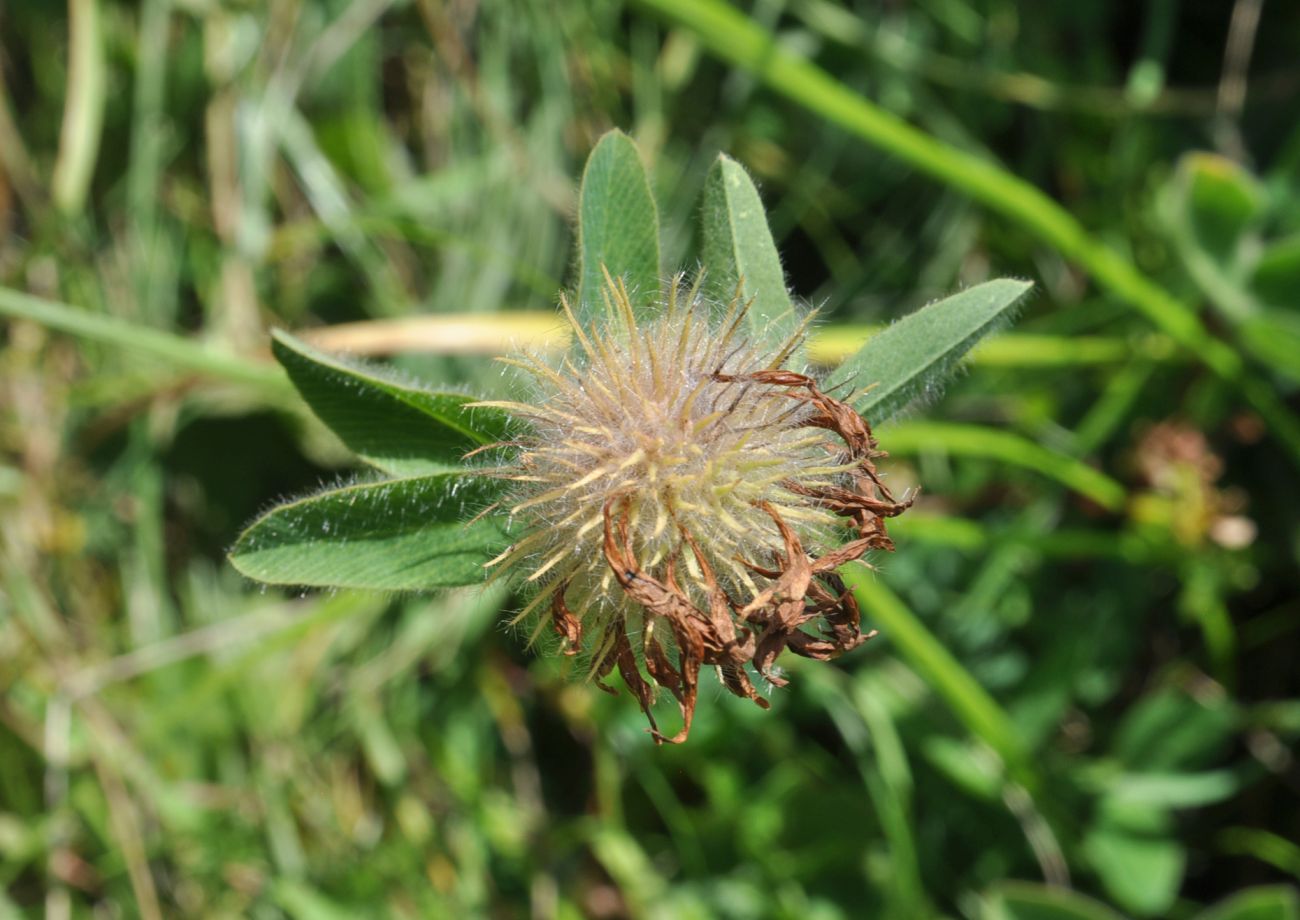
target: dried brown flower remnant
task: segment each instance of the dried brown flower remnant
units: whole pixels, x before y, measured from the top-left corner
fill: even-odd
[[[1258,531],[1255,522],[1244,514],[1246,502],[1244,493],[1237,489],[1223,488],[1218,484],[1224,468],[1223,459],[1213,451],[1204,433],[1185,423],[1167,420],[1150,427],[1141,434],[1134,456],[1138,470],[1150,490],[1135,497],[1132,511],[1138,520],[1156,522],[1165,527],[1185,546],[1198,546],[1208,539],[1228,549],[1242,549],[1254,542]]]
[[[510,362],[528,372],[538,389],[536,403],[496,402],[529,425],[513,465],[496,473],[517,483],[511,512],[526,525],[522,538],[490,564],[502,570],[527,567],[538,592],[517,619],[545,609],[533,638],[550,626],[569,655],[587,649],[597,686],[614,692],[604,681],[616,669],[645,712],[657,742],[682,742],[689,734],[703,668],[713,666],[727,690],[767,708],[753,677],[784,685],[775,663],[783,651],[823,661],[861,645],[860,611],[835,570],[873,550],[892,550],[884,522],[912,504],[892,497],[873,466],[880,453],[869,426],[849,405],[820,390],[812,377],[781,367],[797,349],[802,331],[775,349],[748,339],[745,305],[737,295],[719,322],[695,290],[671,288],[660,319],[639,323],[621,283],[609,281],[606,291],[607,317],[595,330],[585,331],[569,315],[578,349],[556,368],[530,358]],[[651,708],[662,690],[679,704],[683,727],[672,736],[659,731]]]

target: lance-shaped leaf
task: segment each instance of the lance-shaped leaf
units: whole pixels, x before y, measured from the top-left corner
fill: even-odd
[[[635,311],[645,315],[657,301],[660,293],[660,252],[657,210],[647,175],[634,142],[620,131],[614,130],[604,135],[590,154],[583,175],[580,192],[578,232],[579,265],[578,316],[584,322],[603,315],[605,308],[601,292],[605,270],[626,283]]]
[[[702,257],[706,289],[714,299],[724,303],[729,301],[740,284],[742,297],[751,303],[748,317],[750,329],[758,337],[777,344],[786,341],[800,323],[788,293],[780,260],[757,189],[742,166],[724,154],[720,154],[708,174],[703,193],[702,233]]]
[[[1032,286],[1030,282],[1007,279],[989,281],[915,311],[869,339],[864,346],[830,375],[828,386],[851,382],[854,387],[871,387],[854,402],[854,408],[876,425],[895,415],[915,399],[936,395],[957,361],[983,337],[1009,323],[1016,306]]]
[[[505,439],[510,418],[499,409],[469,406],[476,398],[462,393],[430,390],[389,377],[378,371],[327,355],[281,331],[275,331],[272,346],[274,354],[314,413],[365,461],[392,475],[405,476],[436,472],[456,466],[467,451]]]
[[[230,552],[230,560],[242,574],[262,582],[300,586],[403,590],[418,590],[474,584],[484,581],[484,565],[508,544],[503,514],[473,518],[492,505],[501,492],[500,482],[462,471],[345,486],[284,504],[264,514],[246,529]]]

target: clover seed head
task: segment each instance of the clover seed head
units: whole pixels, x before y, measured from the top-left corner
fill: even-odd
[[[509,507],[523,534],[492,566],[519,572],[535,592],[517,620],[541,610],[533,638],[550,624],[574,654],[585,645],[598,681],[616,667],[649,716],[657,687],[669,689],[681,704],[685,728],[672,738],[651,727],[657,740],[684,740],[693,709],[700,666],[715,665],[729,690],[767,705],[754,689],[746,669],[781,684],[772,662],[784,646],[811,657],[828,657],[860,642],[856,611],[833,568],[874,548],[890,548],[880,511],[902,511],[879,483],[870,459],[878,455],[866,424],[850,408],[817,390],[811,377],[783,368],[799,344],[802,331],[775,346],[752,337],[741,297],[721,309],[677,283],[670,287],[657,319],[640,321],[623,286],[611,279],[605,289],[605,319],[585,330],[572,318],[575,346],[557,365],[532,357],[506,360],[526,373],[534,397],[528,402],[497,402],[527,426],[511,464],[495,473],[515,482]],[[804,622],[828,614],[833,621],[823,637],[799,630]]]

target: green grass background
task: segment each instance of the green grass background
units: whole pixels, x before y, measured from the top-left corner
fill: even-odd
[[[1300,8],[1284,3],[759,0],[756,4],[510,0],[10,0],[0,21],[0,917],[633,917],[1296,918],[1300,871],[1300,678],[1300,420]],[[1006,275],[1034,280],[1037,292],[1013,330],[987,343],[948,391],[879,431],[894,488],[923,484],[925,498],[894,529],[900,548],[858,586],[879,639],[830,666],[794,662],[769,714],[720,692],[704,693],[688,745],[654,748],[631,697],[609,698],[499,627],[517,601],[501,589],[403,597],[257,590],[223,561],[242,525],[277,501],[353,475],[349,455],[306,413],[269,357],[268,330],[456,315],[508,350],[571,287],[578,174],[592,144],[611,126],[637,139],[658,197],[665,265],[696,265],[701,187],[720,149],[758,181],[792,290],[822,313],[810,354],[833,363],[877,327],[959,287]],[[400,344],[390,358],[411,375],[484,393],[502,385],[485,356]]]

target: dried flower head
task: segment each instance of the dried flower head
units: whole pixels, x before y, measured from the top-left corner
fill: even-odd
[[[782,368],[800,343],[803,329],[775,349],[748,337],[745,305],[738,293],[720,319],[696,290],[671,285],[660,319],[638,323],[623,284],[606,278],[604,323],[585,332],[564,304],[578,348],[555,368],[536,358],[506,359],[532,377],[537,403],[494,402],[528,424],[512,466],[495,472],[515,482],[511,514],[524,525],[522,537],[489,565],[501,571],[525,567],[537,592],[516,621],[542,611],[534,639],[549,622],[571,655],[587,647],[598,686],[615,667],[649,718],[655,740],[681,742],[689,734],[702,666],[715,665],[725,688],[766,708],[748,671],[778,685],[786,683],[773,666],[784,648],[809,658],[829,659],[862,643],[859,609],[835,570],[872,549],[893,549],[883,521],[906,510],[911,501],[896,501],[878,477],[872,461],[881,456],[867,422],[844,403],[819,390],[811,377]],[[674,737],[660,732],[650,711],[659,687],[679,702],[684,725]],[[820,631],[804,631],[815,620]]]

